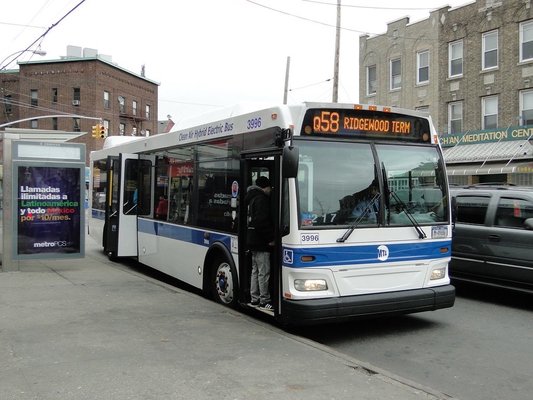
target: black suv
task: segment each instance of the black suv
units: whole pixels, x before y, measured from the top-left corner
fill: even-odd
[[[451,193],[453,198],[455,223],[452,242],[452,260],[450,266],[450,275],[452,279],[467,281],[508,288],[533,293],[533,187],[523,187],[508,185],[481,185],[461,187],[451,187]]]

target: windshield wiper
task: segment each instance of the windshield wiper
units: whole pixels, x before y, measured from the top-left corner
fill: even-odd
[[[419,237],[419,239],[423,239],[427,238],[426,234],[408,209],[406,205],[399,197],[394,191],[390,191],[390,195],[393,197],[403,210],[405,214],[417,232]]]
[[[342,236],[335,241],[340,243],[345,242],[360,223],[372,210],[372,207],[376,204],[380,197],[382,193],[376,193],[364,209],[362,213],[354,222]],[[379,226],[379,215],[376,217],[378,221]]]
[[[387,172],[384,164],[382,161],[381,165],[385,191],[386,195],[385,198],[386,210],[388,210],[387,217],[387,225],[390,225],[390,196],[392,196],[401,207],[404,211],[406,215],[417,232],[420,240],[421,239],[427,238],[426,234],[408,209],[404,202],[400,199],[396,193],[389,188],[388,183]]]

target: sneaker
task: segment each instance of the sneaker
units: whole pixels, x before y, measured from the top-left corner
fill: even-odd
[[[273,311],[273,307],[271,303],[264,303],[259,305],[260,309],[269,311]]]
[[[256,307],[260,306],[260,301],[258,300],[253,301],[253,299],[249,304],[251,305],[249,306]]]

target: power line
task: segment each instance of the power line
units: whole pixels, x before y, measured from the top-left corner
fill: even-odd
[[[173,100],[159,99],[160,102],[164,102],[180,104],[187,105],[199,106],[218,107],[222,107],[222,105],[210,104],[201,103],[187,102],[175,100]]]
[[[336,28],[336,25],[323,22],[315,20],[305,17],[290,13],[282,10],[276,9],[254,1],[250,0],[245,0],[248,2],[275,12],[279,13],[296,18],[310,22],[326,26]],[[362,34],[367,34],[370,32],[366,32],[358,30],[347,28],[340,27],[344,30]]]
[[[252,0],[244,0],[257,6],[288,16],[329,27],[337,28],[337,25],[327,23],[309,18],[294,14],[265,5]],[[340,30],[347,31],[365,35],[383,36],[385,33],[378,33],[359,30],[340,26]],[[412,40],[417,40],[436,41],[439,40],[435,38],[423,37],[418,37],[400,36],[400,35],[395,38],[399,39]],[[422,10],[429,10],[431,9],[425,8]],[[330,2],[325,4],[331,4]],[[395,8],[391,8],[392,11]]]
[[[41,26],[37,26],[26,24],[22,24],[12,23],[0,21],[0,25],[5,25],[22,27],[27,28],[44,29],[48,29],[45,27]]]
[[[357,8],[362,9],[385,10],[409,11],[428,11],[434,9],[425,7],[422,8],[418,7],[389,7],[371,6],[357,5],[343,4],[340,6],[344,7]],[[305,2],[321,4],[333,6],[337,6],[337,3],[332,3],[314,0],[301,0]]]
[[[23,50],[17,55],[7,62],[6,66],[13,62],[14,61],[22,54],[27,51],[40,40],[44,39],[45,36],[55,27],[60,23],[69,15],[82,4],[86,1],[85,0],[81,0],[79,3],[70,10],[62,17],[55,23],[50,26],[46,31],[30,44],[27,48]],[[1,70],[1,65],[0,68]]]
[[[294,88],[289,89],[289,91],[291,91],[303,89],[314,86],[320,85],[326,82],[330,82],[332,79],[333,78],[328,78],[328,79],[310,84]]]

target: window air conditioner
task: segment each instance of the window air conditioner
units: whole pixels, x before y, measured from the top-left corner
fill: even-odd
[[[75,106],[79,106],[80,104],[80,100],[72,100],[72,105]]]

